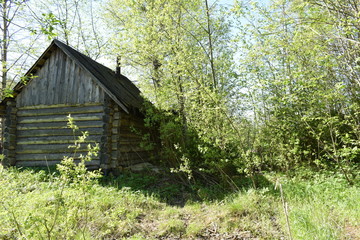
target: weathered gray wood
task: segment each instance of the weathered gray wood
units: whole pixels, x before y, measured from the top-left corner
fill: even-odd
[[[53,74],[52,80],[53,84],[53,85],[52,89],[49,89],[50,92],[49,92],[48,96],[49,102],[48,104],[54,103],[58,103],[59,90],[62,86],[59,85],[59,71],[63,70],[60,67],[60,61],[59,57],[61,52],[60,51],[58,48],[53,55],[54,57],[54,65],[51,71]],[[52,94],[50,94],[51,91]]]
[[[144,160],[149,161],[149,153],[148,151],[145,151],[141,152],[125,152],[121,153],[122,158],[121,161],[134,161],[138,160],[140,161]]]
[[[111,147],[113,135],[112,134],[113,123],[114,109],[114,105],[115,105],[114,101],[109,99],[109,105],[108,103],[109,109],[108,113],[109,119],[107,133],[107,144],[109,160],[109,168],[112,166],[117,166],[118,164],[115,160],[115,162],[111,160],[112,149]]]
[[[4,149],[3,152],[4,156],[7,158],[15,159],[15,153],[16,152],[12,151],[12,149]],[[2,163],[6,166],[7,166],[9,165]],[[7,163],[7,160],[5,160],[5,163]]]
[[[87,82],[91,84],[85,84],[84,89],[84,94],[85,92],[84,98],[84,102],[87,103],[92,101],[92,94],[91,96],[92,89],[96,87],[97,86],[93,83],[92,79],[86,76],[84,76],[84,82]]]
[[[126,167],[132,165],[138,164],[139,163],[148,162],[149,160],[149,158],[148,153],[138,154],[133,155],[135,154],[123,153],[121,159],[120,166]]]
[[[15,134],[16,132],[16,127],[11,127],[7,125],[6,125],[4,129],[4,132],[8,132],[10,134]]]
[[[77,76],[76,72],[78,69],[78,68],[75,61],[72,62],[72,63],[69,81],[69,86],[74,89],[74,91],[78,92],[78,89],[76,85],[77,81],[76,76]],[[73,92],[72,94],[68,94],[67,102],[70,103],[75,102],[76,100],[77,93]]]
[[[144,151],[144,150],[141,146],[137,145],[130,144],[126,145],[120,145],[120,144],[116,146],[114,144],[112,149],[114,153],[115,152],[117,151],[121,153],[122,152],[134,152],[132,151],[137,152]]]
[[[75,134],[72,130],[72,129],[67,128],[65,129],[45,129],[27,130],[25,131],[21,130],[17,132],[17,136],[18,138],[29,137],[37,137],[44,136],[42,137],[53,136],[73,136],[73,135],[77,136],[82,135],[82,131],[88,131],[90,136],[93,135],[101,135],[102,133],[102,129],[100,128],[85,128],[87,129],[82,128],[81,131],[76,131]]]
[[[2,163],[5,166],[13,166],[15,163],[15,154],[14,149],[15,151],[16,134],[17,133],[12,130],[16,130],[16,111],[17,113],[16,103],[13,101],[8,101],[6,107],[5,121],[4,121],[7,127],[5,128],[4,129],[4,134],[3,132],[4,137],[3,142],[4,153],[5,157]]]
[[[62,161],[60,160],[54,160],[50,161],[41,160],[37,161],[18,161],[16,162],[16,166],[21,167],[39,167],[54,166],[60,163]],[[88,168],[92,166],[96,166],[98,169],[100,160],[92,160],[94,161],[86,162],[85,164]],[[79,163],[79,161],[75,159],[75,163]]]
[[[98,85],[93,79],[92,75],[87,72],[88,71],[81,70],[82,66],[72,60],[64,53],[58,49],[52,53],[41,68],[36,73],[37,77],[33,79],[25,86],[17,97],[18,107],[39,105],[66,104],[82,104],[86,102],[102,102],[103,90],[100,89]],[[98,94],[90,95],[94,88],[94,92],[98,92]]]
[[[37,69],[32,68],[31,72],[38,76],[24,86],[17,98],[17,106],[20,110],[15,114],[9,114],[9,122],[17,121],[17,127],[8,131],[7,153],[11,156],[15,156],[19,162],[30,161],[26,164],[39,160],[44,163],[43,158],[47,156],[55,160],[63,155],[73,151],[73,149],[68,149],[68,145],[72,144],[74,140],[71,130],[67,129],[67,116],[69,112],[75,120],[75,124],[83,131],[89,131],[87,142],[99,142],[101,146],[100,159],[98,164],[106,170],[110,167],[115,167],[119,165],[129,164],[143,161],[148,152],[144,152],[139,145],[142,137],[132,131],[133,127],[140,132],[145,130],[141,118],[132,114],[128,114],[128,106],[133,106],[130,100],[137,100],[129,93],[120,89],[118,85],[109,83],[105,88],[106,81],[99,81],[103,76],[84,67],[83,62],[71,55],[71,49],[59,48],[54,45],[41,60],[38,64]],[[109,91],[109,86],[113,86],[117,95],[114,95],[113,91]],[[79,151],[85,151],[86,143],[84,147]],[[103,72],[107,77],[107,71]],[[130,82],[127,87],[132,86]]]
[[[67,127],[67,122],[63,121],[65,122],[60,122],[40,123],[32,123],[18,124],[17,126],[17,130],[46,129],[66,129]],[[102,126],[102,121],[77,121],[76,124],[80,129],[82,131],[84,128],[85,130],[88,128],[96,128],[100,126]]]
[[[62,66],[64,70],[62,72],[61,80],[62,88],[64,89],[68,89],[68,82],[67,75],[69,71],[69,59],[65,56],[64,55]],[[60,93],[59,102],[64,103],[66,103],[66,97],[67,93],[66,91],[62,91],[62,93]]]
[[[19,145],[38,144],[55,144],[59,143],[60,144],[73,143],[74,141],[74,137],[72,136],[50,136],[48,137],[39,137],[19,138],[17,141],[18,146]],[[94,135],[92,136],[88,136],[85,141],[85,142],[89,143],[94,142],[100,140],[100,138],[98,135]]]
[[[49,61],[45,61],[44,65],[41,69],[37,71],[37,76],[38,74],[39,81],[35,80],[35,83],[38,89],[41,90],[41,93],[45,93],[47,91],[48,87],[48,81],[46,81],[47,76],[50,69],[50,63]],[[16,98],[23,101],[19,106],[30,105],[25,102],[26,101],[25,97]],[[41,102],[42,102],[39,98],[38,101],[34,104],[32,105],[37,105]],[[42,94],[37,94],[40,95]]]
[[[56,154],[50,153],[45,153],[43,154],[17,154],[16,156],[16,160],[19,161],[36,161],[49,160],[47,161],[56,160],[62,160],[65,156],[70,157],[74,157],[74,159],[80,159],[80,154],[84,155],[85,157],[86,153],[78,153],[74,155],[75,154],[67,153],[54,153]],[[93,156],[93,160],[99,160],[99,156]]]
[[[5,105],[0,105],[0,117],[4,117],[6,113],[6,109]]]
[[[50,153],[54,152],[55,153],[59,153],[66,152],[66,153],[70,152],[74,152],[74,148],[69,148],[70,144],[66,143],[62,144],[58,143],[60,144],[44,144],[24,145],[17,145],[16,150],[17,153]],[[87,149],[87,145],[90,143],[84,143],[79,150],[80,151],[86,151]],[[92,147],[95,143],[91,142]]]
[[[44,94],[42,103],[47,105],[55,103],[55,102],[52,101],[52,99],[55,93],[55,84],[54,86],[56,68],[55,64],[56,52],[53,52],[49,59],[48,58],[49,64],[49,70],[45,79],[48,83],[48,88],[46,92]],[[38,103],[34,104],[32,105],[38,105],[36,104]]]
[[[86,80],[84,75],[83,74],[83,69],[82,71],[80,67],[79,70],[79,74],[78,78],[79,86],[78,91],[79,89],[78,93],[77,100],[78,103],[83,104],[85,101],[86,86],[85,83]]]
[[[120,130],[115,128],[112,129],[112,133],[115,135],[118,135],[119,134],[123,136],[124,137],[136,138],[140,139],[142,138],[142,134],[139,135],[137,132],[132,132],[134,131],[130,128],[127,128],[123,126],[122,125]],[[135,131],[141,131],[139,130],[135,129],[137,130]]]
[[[17,115],[19,117],[40,116],[62,115],[66,116],[70,114],[94,113],[102,113],[103,111],[103,106],[99,103],[95,104],[87,104],[79,105],[74,107],[70,107],[66,105],[52,105],[41,108],[40,107],[32,109],[26,108],[19,108]]]
[[[124,146],[125,147],[130,148],[130,146],[139,146],[140,142],[141,141],[134,141],[136,140],[130,141],[127,139],[125,139],[121,138],[120,142],[116,143],[118,142],[112,142],[112,149],[118,148],[117,147],[120,143],[120,146]]]
[[[64,77],[66,69],[65,70],[66,63],[66,59],[65,55],[61,54],[60,55],[60,50],[58,54],[59,56],[58,71],[57,82],[56,86],[61,86],[62,88],[64,87],[64,83],[65,79]],[[63,102],[63,95],[67,93],[64,91],[62,91],[56,94],[56,98],[55,102]]]
[[[80,108],[88,106],[102,106],[103,104],[99,102],[93,102],[95,103],[77,104],[58,104],[46,105],[42,104],[31,106],[25,106],[16,108],[20,111],[27,110],[39,110],[43,109],[64,108],[68,108],[66,107],[77,109],[75,108]]]
[[[137,137],[142,138],[142,134],[140,134],[140,135],[133,131],[133,129],[129,127],[130,128],[126,128],[122,126],[122,128],[120,132],[119,129],[113,128],[112,130],[112,134],[117,135],[118,133],[121,134],[126,134],[127,136],[131,136],[131,135],[135,136],[139,136]],[[146,129],[136,129],[135,127],[135,131],[142,132],[147,132]]]
[[[19,124],[28,123],[50,122],[67,122],[68,120],[67,116],[65,115],[53,115],[49,116],[45,115],[47,116],[36,116],[18,117],[18,122]],[[77,114],[72,114],[71,116],[74,120],[75,121],[84,121],[97,120],[101,120],[103,116],[103,113],[89,113],[83,114],[75,113]]]
[[[112,105],[111,101],[113,101],[107,96],[105,96],[104,103],[104,113],[105,113],[103,117],[103,134],[101,138],[101,142],[100,147],[101,151],[100,152],[100,161],[101,159],[100,167],[105,170],[108,170],[110,166],[111,156],[111,145],[108,144],[111,144],[111,127],[112,127],[111,123],[110,114],[112,110]]]

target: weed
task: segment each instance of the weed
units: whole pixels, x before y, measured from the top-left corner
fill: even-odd
[[[159,224],[159,229],[161,237],[162,236],[169,235],[180,236],[185,233],[186,229],[186,227],[184,223],[181,219],[171,218],[164,221]]]
[[[126,174],[120,178],[122,182],[130,185],[134,179],[133,188],[122,186],[119,179],[108,179],[108,183],[93,181],[86,189],[85,194],[75,182],[65,184],[58,175],[41,170],[6,168],[0,168],[0,191],[2,195],[0,202],[0,239],[145,239],[229,239],[234,238],[287,239],[287,223],[279,190],[273,188],[277,179],[281,181],[283,189],[283,196],[288,205],[289,222],[293,239],[359,239],[360,213],[360,189],[357,185],[349,186],[342,177],[328,173],[314,174],[313,178],[296,175],[287,176],[276,174],[263,175],[271,184],[258,185],[257,189],[246,189],[227,195],[224,199],[200,201],[189,201],[181,208],[165,204],[153,193],[161,190],[161,186],[153,176],[144,180],[147,188],[154,192],[139,191],[142,180]],[[189,194],[198,194],[191,189]],[[208,192],[216,191],[211,187]],[[137,184],[139,189],[134,189]]]
[[[206,227],[207,226],[203,223],[205,222],[198,221],[194,221],[189,224],[186,229],[186,236],[189,237],[193,238],[200,234]]]

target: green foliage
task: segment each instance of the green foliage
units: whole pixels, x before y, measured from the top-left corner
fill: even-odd
[[[59,34],[55,32],[55,28],[57,25],[64,24],[62,21],[57,18],[54,14],[50,12],[51,13],[42,13],[42,17],[41,17],[40,21],[42,24],[41,28],[40,29],[41,33],[47,36],[48,40],[51,40]],[[35,30],[31,30],[33,34],[37,34],[37,31]]]
[[[179,219],[172,218],[168,219],[165,219],[167,220],[159,224],[159,229],[161,233],[161,235],[182,235],[185,231],[185,225],[183,221]]]
[[[90,144],[87,145],[87,151],[86,155],[80,154],[79,159],[80,157],[80,162],[76,164],[74,159],[77,155],[77,151],[81,148],[81,144],[83,144],[88,136],[88,132],[82,132],[82,136],[78,136],[76,140],[74,140],[74,144],[68,147],[74,149],[73,156],[64,156],[64,157],[60,164],[57,165],[57,169],[59,172],[62,180],[67,183],[73,183],[78,184],[82,186],[92,183],[92,180],[97,179],[101,177],[101,170],[93,171],[88,171],[86,167],[85,163],[91,161],[93,156],[97,156],[99,149],[98,143],[93,146]],[[73,118],[69,114],[67,126],[72,130],[74,134],[74,139],[76,133],[79,129],[75,123]]]
[[[353,60],[356,56],[358,45],[347,43],[354,36],[352,35],[344,42],[338,39],[346,38],[349,30],[354,34],[359,31],[351,22],[358,18],[348,13],[353,11],[352,7],[341,1],[291,1],[278,1],[274,0],[267,5],[255,1],[248,5],[238,2],[233,9],[236,16],[239,33],[237,41],[239,50],[242,54],[238,65],[239,77],[243,79],[245,96],[243,103],[247,106],[253,117],[253,129],[251,133],[250,149],[244,149],[241,155],[246,172],[264,168],[287,170],[305,165],[321,168],[336,167],[351,184],[358,173],[354,169],[358,160],[358,117],[356,113],[358,108],[358,93],[359,85],[353,81],[358,74],[353,65]],[[341,9],[347,9],[344,13]]]
[[[234,142],[240,135],[235,123],[237,119],[230,111],[231,100],[228,96],[237,92],[234,86],[232,54],[234,53],[230,45],[230,24],[226,17],[226,10],[219,5],[201,1],[176,0],[168,1],[123,2],[116,0],[111,0],[107,6],[106,17],[111,27],[117,29],[118,33],[112,41],[114,47],[113,51],[122,56],[124,66],[130,66],[137,69],[138,81],[144,96],[153,103],[145,106],[146,124],[157,128],[160,135],[161,150],[160,157],[167,166],[174,169],[186,169],[187,175],[192,176],[190,172],[206,169],[214,173],[230,162],[228,154],[234,152],[234,147],[240,140]]]
[[[223,238],[240,237],[270,239],[279,239],[287,237],[286,223],[279,192],[272,187],[277,181],[282,184],[285,200],[289,207],[289,217],[293,239],[338,239],[359,237],[358,232],[351,230],[360,227],[359,216],[360,191],[358,184],[349,187],[342,175],[325,172],[319,173],[305,169],[290,173],[291,177],[277,174],[268,174],[264,176],[270,181],[271,185],[261,185],[256,189],[244,188],[236,193],[229,194],[225,199],[218,201],[189,202],[182,208],[166,205],[149,194],[145,194],[134,188],[119,186],[118,183],[130,183],[138,179],[140,185],[140,176],[127,179],[125,177],[102,186],[95,182],[84,192],[74,184],[64,184],[61,178],[42,170],[36,171],[30,169],[0,168],[0,189],[2,196],[0,203],[0,238],[5,239],[21,238],[36,239],[136,239],[180,238],[185,239],[219,237]],[[148,181],[146,189],[158,186],[162,190],[157,181]]]
[[[1,90],[3,91],[2,95],[4,98],[13,97],[13,90],[8,88]]]
[[[356,114],[358,107],[358,97],[357,71],[353,63],[357,45],[341,45],[338,39],[344,36],[351,28],[355,34],[358,30],[353,24],[357,17],[344,16],[339,20],[334,16],[347,14],[329,7],[320,0],[316,3],[305,1],[271,1],[267,7],[255,1],[246,5],[242,2],[236,3],[232,9],[234,25],[238,33],[234,40],[231,35],[228,15],[224,15],[224,9],[214,4],[209,8],[205,2],[176,0],[172,1],[149,1],[118,4],[118,0],[109,1],[106,17],[120,30],[114,38],[115,51],[124,57],[124,63],[137,69],[139,84],[147,98],[153,103],[146,105],[144,111],[147,125],[158,129],[160,135],[161,159],[176,172],[180,170],[190,176],[204,173],[219,176],[221,181],[231,183],[227,178],[240,172],[252,177],[263,170],[289,170],[304,165],[321,168],[337,168],[351,184],[357,176],[354,167],[358,161],[359,120]],[[236,42],[238,65],[232,59],[234,50],[230,40]],[[332,5],[342,8],[347,8],[346,4],[332,0]],[[348,59],[342,56],[340,48],[348,53]],[[354,18],[349,26],[344,24],[350,18]],[[327,21],[334,21],[336,26],[328,25]]]

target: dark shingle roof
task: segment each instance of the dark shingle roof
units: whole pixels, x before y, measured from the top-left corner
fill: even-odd
[[[47,49],[37,61],[30,69],[25,75],[26,76],[36,72],[43,64],[50,55],[54,48],[58,47],[60,49],[70,58],[91,74],[97,82],[103,89],[124,111],[129,112],[129,108],[133,107],[139,109],[143,103],[143,99],[140,95],[140,90],[126,77],[120,74],[116,74],[115,72],[101,64],[97,62],[62,42],[58,40],[53,40],[49,47]],[[25,83],[19,82],[14,89],[15,92],[20,92]]]

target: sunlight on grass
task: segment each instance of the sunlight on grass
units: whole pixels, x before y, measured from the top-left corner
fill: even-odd
[[[75,185],[63,185],[56,174],[50,174],[43,171],[8,169],[0,168],[0,190],[2,194],[0,217],[0,239],[14,239],[19,238],[38,239],[51,237],[53,239],[164,239],[192,239],[200,237],[219,239],[229,237],[255,237],[263,239],[273,239],[288,238],[285,216],[280,196],[278,191],[267,187],[256,189],[244,189],[237,193],[230,194],[224,200],[208,201],[190,201],[183,207],[170,206],[164,203],[159,198],[128,187],[120,187],[113,185],[100,185],[96,182],[80,195],[79,190]],[[359,237],[360,215],[360,190],[358,186],[349,186],[340,178],[332,176],[319,176],[312,180],[280,176],[283,186],[285,200],[289,207],[289,220],[293,239],[355,239]],[[269,175],[268,179],[279,179],[279,176]]]

